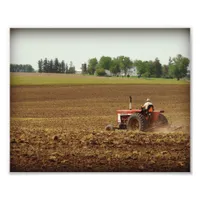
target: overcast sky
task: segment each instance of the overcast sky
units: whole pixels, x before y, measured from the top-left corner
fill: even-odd
[[[95,57],[99,60],[101,56],[105,56],[116,57],[122,55],[130,57],[132,61],[136,59],[147,60],[154,60],[157,56],[162,64],[167,64],[170,56],[174,58],[177,54],[181,54],[186,57],[190,58],[190,34],[189,29],[11,29],[10,40],[10,44],[11,48],[10,53],[10,60],[12,64],[31,64],[34,69],[38,69],[38,60],[47,58],[48,60],[58,58],[60,62],[62,60],[68,63],[72,61],[77,70],[80,70],[81,64],[84,62],[88,62],[88,59]]]

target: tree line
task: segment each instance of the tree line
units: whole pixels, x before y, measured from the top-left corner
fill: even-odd
[[[27,64],[24,65],[20,64],[10,64],[10,72],[34,72],[35,71],[33,67],[31,65]]]
[[[87,64],[85,63],[82,64],[82,74],[87,74],[101,76],[106,76],[107,74],[106,70],[110,71],[113,76],[119,76],[123,74],[125,76],[130,76],[129,71],[134,65],[137,69],[137,73],[138,77],[161,78],[159,77],[166,78],[175,78],[179,79],[187,76],[189,79],[190,75],[188,68],[190,61],[187,57],[183,57],[180,53],[177,56],[172,58],[170,57],[167,65],[162,65],[159,59],[155,57],[155,60],[144,61],[140,60],[136,60],[132,61],[129,57],[124,56],[120,56],[112,58],[108,56],[103,56],[98,60],[94,58],[89,59]],[[38,60],[38,73],[61,73],[72,74],[76,72],[75,67],[72,61],[70,61],[69,65],[63,60],[60,62],[57,58],[48,60],[47,58]],[[28,64],[24,65],[20,64],[10,64],[10,72],[33,72],[35,71],[32,66]]]
[[[173,58],[170,57],[167,65],[162,65],[157,57],[154,61],[146,61],[136,60],[135,59],[134,64],[137,68],[137,71],[140,77],[141,76],[148,77],[152,77],[161,78],[159,77],[168,78],[177,78],[177,80],[178,80],[189,75],[189,71],[188,68],[190,61],[188,58],[184,57],[180,54]]]
[[[95,75],[100,76],[105,76],[106,74],[106,70],[108,70],[114,75],[118,75],[123,72],[125,75],[126,76],[129,69],[132,68],[133,63],[130,59],[129,57],[121,56],[115,57],[117,58],[112,58],[108,56],[102,56],[98,62],[97,58],[93,58],[89,59],[87,68],[82,66],[82,73],[87,73],[91,75],[97,74]]]
[[[163,65],[161,64],[159,59],[155,57],[155,60],[146,61],[138,60],[130,61],[132,60],[128,57],[122,56],[115,57],[117,58],[113,58],[106,56],[102,56],[98,62],[97,58],[92,58],[88,60],[88,66],[85,64],[82,65],[82,74],[88,74],[92,75],[96,74],[98,76],[105,76],[106,74],[106,70],[108,70],[115,76],[117,76],[123,73],[126,76],[130,76],[127,71],[130,69],[134,66],[137,68],[137,73],[138,77],[152,77],[161,78],[159,77],[166,78],[177,78],[177,80],[184,77],[188,76],[189,70],[188,72],[188,68],[190,61],[188,58],[184,57],[180,54],[173,58],[170,57],[167,65]]]
[[[42,59],[41,58],[38,62],[38,72],[41,73],[63,73],[72,74],[76,72],[75,67],[76,66],[74,66],[72,61],[71,60],[68,67],[68,64],[63,60],[60,62],[58,59],[58,58],[48,60],[46,57],[44,60]]]

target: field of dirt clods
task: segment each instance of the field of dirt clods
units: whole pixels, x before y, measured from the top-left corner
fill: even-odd
[[[190,85],[94,85],[80,86],[76,86],[12,86],[10,90],[10,157],[10,171],[13,172],[190,172]],[[162,129],[151,132],[146,132],[142,133],[123,130],[119,130],[107,132],[104,128],[108,124],[117,125],[117,120],[116,109],[127,109],[130,94],[133,97],[133,108],[139,108],[144,102],[147,97],[150,97],[156,109],[165,109],[165,114],[171,126],[182,126],[176,132],[169,129]]]

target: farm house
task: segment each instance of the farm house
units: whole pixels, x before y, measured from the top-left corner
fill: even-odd
[[[131,67],[127,72],[127,75],[132,76],[137,76],[137,70],[136,66]],[[109,70],[105,70],[106,74],[109,76],[113,76],[113,75]],[[125,76],[125,74],[123,71],[118,75],[121,76]]]

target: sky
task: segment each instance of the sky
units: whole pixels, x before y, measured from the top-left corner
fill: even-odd
[[[168,64],[169,57],[175,57],[178,53],[190,59],[190,30],[188,29],[145,29],[55,29],[57,28],[49,29],[22,29],[10,29],[10,63],[15,64],[30,64],[36,71],[38,68],[38,60],[47,58],[48,60],[58,58],[60,62],[63,60],[69,65],[70,61],[72,61],[77,71],[81,69],[81,64],[85,62],[87,63],[89,59],[95,57],[99,60],[103,56],[117,57],[122,55],[127,56],[132,60],[138,59],[143,60],[155,60],[156,56],[160,60],[161,64]]]

